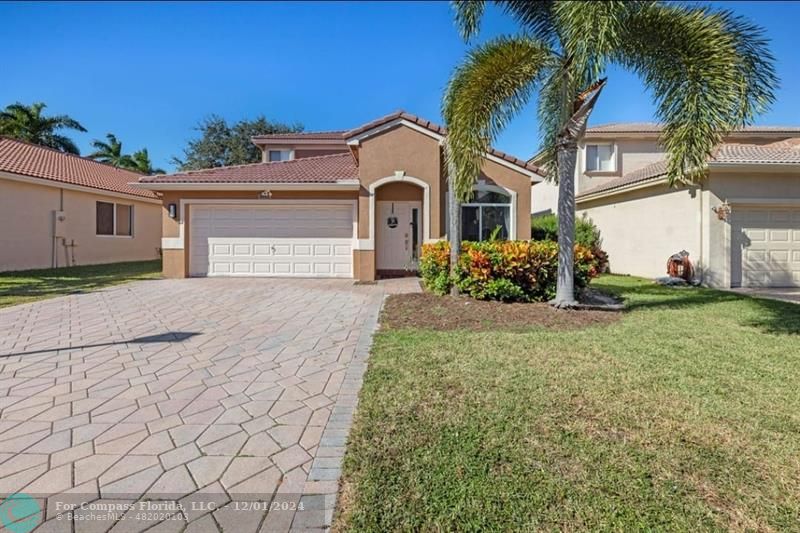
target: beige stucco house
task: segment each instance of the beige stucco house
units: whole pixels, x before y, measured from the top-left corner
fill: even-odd
[[[576,176],[576,206],[579,216],[586,213],[601,230],[604,248],[609,254],[611,271],[649,277],[665,276],[668,256],[682,250],[687,250],[701,282],[714,287],[800,286],[800,128],[756,126],[733,132],[710,158],[707,177],[695,185],[670,188],[666,181],[665,151],[659,145],[660,125],[650,123],[628,124],[620,123],[589,128],[580,146]],[[542,183],[532,190],[534,213],[556,209],[557,186]]]
[[[262,149],[264,162],[142,178],[134,186],[162,194],[164,273],[167,277],[209,276],[344,277],[365,281],[416,270],[421,244],[446,238],[446,183],[442,153],[445,130],[431,122],[401,111],[348,131],[269,135],[254,137],[253,142]],[[506,238],[530,239],[530,187],[542,179],[535,166],[495,150],[486,153],[474,200],[461,208],[464,238],[485,239],[497,226]]]
[[[5,271],[154,259],[158,258],[161,244],[161,201],[150,191],[132,187],[128,183],[139,178],[139,174],[73,155],[0,136],[0,271]]]

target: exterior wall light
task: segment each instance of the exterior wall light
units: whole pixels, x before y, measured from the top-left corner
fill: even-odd
[[[177,205],[174,203],[170,203],[168,206],[168,213],[170,218],[175,219],[177,216]]]
[[[263,199],[269,199],[272,197],[272,193],[270,190],[266,190],[259,193],[259,197]]]

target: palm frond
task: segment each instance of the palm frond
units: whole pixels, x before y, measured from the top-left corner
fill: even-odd
[[[559,45],[559,38],[553,14],[553,9],[557,2],[553,0],[505,0],[497,2],[503,11],[515,19],[522,27],[527,35],[546,43],[552,48]]]
[[[454,0],[452,4],[455,14],[456,25],[462,38],[467,41],[479,32],[481,19],[485,8],[485,0]]]
[[[537,81],[555,59],[553,53],[545,43],[524,37],[502,37],[483,45],[470,52],[464,63],[457,68],[446,91],[443,113],[448,129],[448,167],[454,169],[456,175],[449,177],[460,200],[465,201],[471,196],[473,186],[479,175],[483,156],[499,133],[528,101]]]
[[[716,12],[706,9],[688,9],[683,6],[656,4],[631,12],[624,22],[624,33],[612,58],[622,65],[639,74],[653,94],[657,104],[657,118],[665,124],[661,141],[668,154],[668,176],[670,183],[695,180],[703,173],[709,155],[727,133],[750,122],[756,113],[766,108],[774,99],[773,90],[777,83],[773,65],[774,61],[758,28],[724,11]]]

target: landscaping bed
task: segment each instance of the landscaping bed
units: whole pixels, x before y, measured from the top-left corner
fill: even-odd
[[[620,313],[601,311],[566,311],[558,310],[545,303],[505,303],[494,301],[476,300],[465,296],[455,297],[445,297],[427,293],[414,293],[389,296],[385,304],[381,322],[382,326],[387,329],[415,328],[442,331],[465,329],[472,331],[525,330],[534,327],[541,327],[551,329],[571,329],[612,323],[620,318]]]

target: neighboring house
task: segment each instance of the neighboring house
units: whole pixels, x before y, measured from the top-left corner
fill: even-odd
[[[710,158],[707,177],[695,185],[668,188],[666,181],[665,152],[659,145],[660,126],[654,123],[629,124],[621,123],[588,128],[580,147],[576,172],[576,204],[578,215],[587,214],[601,230],[604,248],[609,254],[611,271],[650,277],[666,275],[666,261],[671,254],[686,249],[695,266],[698,279],[712,287],[800,286],[800,128],[755,126],[732,132]],[[557,188],[549,183],[533,187],[534,211],[556,210]],[[729,216],[724,214],[726,204],[730,209]]]
[[[153,259],[158,258],[161,238],[161,203],[153,192],[130,186],[128,182],[139,179],[140,174],[51,149],[0,136],[0,271],[18,270]]]
[[[397,112],[350,131],[264,135],[252,139],[265,153],[261,163],[141,178],[137,186],[163,194],[164,218],[163,230],[164,274],[169,277],[202,276],[263,276],[342,277],[370,281],[381,275],[395,275],[416,269],[422,243],[444,239],[447,231],[446,186],[443,157],[445,129],[408,113]],[[486,239],[498,225],[504,238],[530,239],[530,187],[542,179],[533,165],[492,149],[485,157],[474,200],[461,208],[464,239]]]

